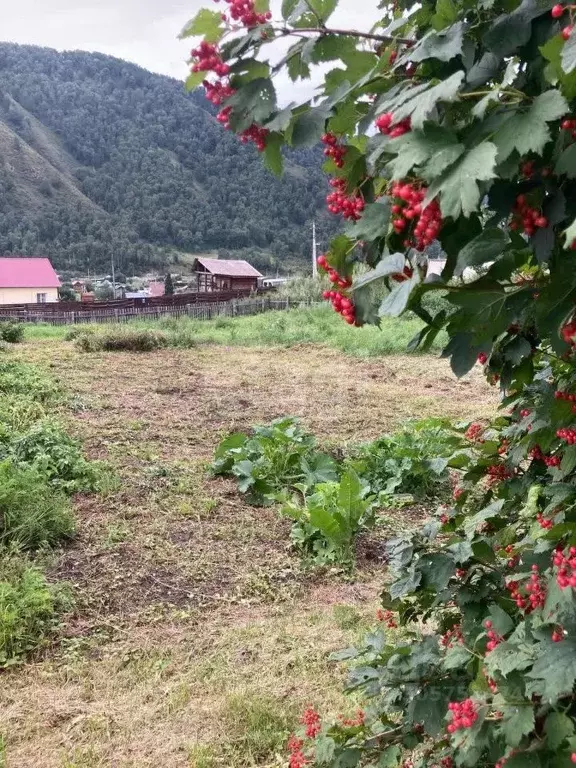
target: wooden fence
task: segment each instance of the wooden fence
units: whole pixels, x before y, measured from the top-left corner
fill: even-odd
[[[0,311],[0,319],[13,319],[21,322],[38,323],[47,323],[53,325],[69,325],[91,323],[119,323],[145,319],[155,320],[164,317],[190,317],[195,319],[206,320],[218,317],[232,317],[258,314],[266,311],[287,309],[306,306],[319,306],[322,302],[307,302],[263,296],[249,299],[233,299],[226,301],[204,301],[175,305],[163,305],[111,306],[101,307],[97,304],[85,305],[80,309],[58,311],[55,304],[49,312],[44,311],[44,304],[40,310],[36,305],[27,305],[32,308],[10,313],[5,311]]]

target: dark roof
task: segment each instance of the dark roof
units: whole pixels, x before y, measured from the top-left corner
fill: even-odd
[[[42,257],[7,257],[0,259],[0,288],[60,288],[61,283],[48,258]]]
[[[262,277],[261,273],[257,270],[245,260],[230,260],[203,258],[197,258],[195,261],[195,269],[199,263],[209,272],[214,275],[237,277]]]

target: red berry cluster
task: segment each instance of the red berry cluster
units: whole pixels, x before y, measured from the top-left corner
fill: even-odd
[[[398,626],[393,612],[389,610],[378,609],[376,615],[377,619],[382,622],[386,623],[389,628],[395,628]]]
[[[448,708],[452,715],[452,720],[447,727],[447,731],[451,734],[461,729],[468,729],[472,727],[476,721],[478,717],[475,703],[470,698],[460,702],[449,702]]]
[[[487,467],[487,474],[489,475],[491,483],[494,483],[506,480],[513,476],[513,472],[507,467],[503,464],[495,464]]]
[[[417,250],[422,251],[435,240],[442,226],[442,218],[439,204],[435,199],[427,206],[423,208],[422,203],[426,196],[427,189],[423,187],[418,188],[409,183],[395,183],[391,189],[392,195],[397,200],[392,205],[391,209],[395,217],[392,221],[394,231],[398,234],[402,234],[414,223],[413,238],[408,237],[404,246],[414,246]]]
[[[411,121],[410,117],[405,118],[395,123],[393,113],[389,112],[381,115],[376,119],[375,124],[379,131],[391,138],[395,138],[403,135],[411,131]]]
[[[494,650],[498,645],[504,641],[504,638],[492,629],[493,624],[491,620],[485,620],[484,625],[488,631],[487,630],[488,643],[487,641],[486,652],[488,653]]]
[[[342,178],[335,178],[330,180],[330,185],[334,188],[333,192],[327,195],[326,200],[329,212],[336,214],[340,214],[346,219],[356,221],[361,218],[361,214],[364,209],[365,205],[364,199],[360,195],[356,193],[349,195],[346,192],[346,179]]]
[[[342,315],[346,322],[352,325],[356,322],[355,308],[352,300],[342,293],[335,290],[327,291],[323,291],[323,298],[330,300],[335,311]],[[341,276],[335,269],[331,268],[327,260],[326,256],[322,254],[318,259],[317,262],[320,267],[328,272],[328,276],[331,282],[338,285],[341,288],[349,288],[352,284],[352,279]]]
[[[457,579],[464,579],[467,574],[467,573],[466,569],[457,568],[455,571],[455,575]]]
[[[457,501],[462,495],[465,491],[465,489],[461,487],[456,487],[453,492],[453,499]]]
[[[573,320],[568,323],[562,327],[561,333],[563,338],[565,342],[570,344],[575,345],[574,337],[576,336],[576,320]]]
[[[488,357],[485,353],[481,352],[482,353],[478,353],[477,360],[481,365],[485,365],[488,359]]]
[[[205,79],[202,84],[204,88],[206,97],[210,102],[216,106],[222,105],[223,101],[231,96],[235,93],[235,89],[230,86],[229,83],[219,80],[213,83]]]
[[[346,718],[342,715],[339,715],[338,718],[342,726],[347,727],[359,727],[365,725],[365,714],[362,709],[358,709],[355,718]]]
[[[305,731],[306,738],[315,738],[321,730],[320,714],[312,707],[307,707],[300,720],[301,723],[306,726]]]
[[[561,428],[557,430],[556,435],[559,438],[570,445],[576,444],[576,428]]]
[[[440,761],[441,768],[454,768],[454,762],[452,757],[450,756],[445,756],[447,757],[443,757]]]
[[[565,638],[563,626],[559,625],[554,628],[551,638],[554,643],[562,642]],[[576,762],[574,759],[573,762]],[[576,757],[576,753],[574,756]]]
[[[541,512],[537,513],[536,519],[542,529],[548,530],[551,529],[554,525],[553,521],[545,518]]]
[[[403,282],[409,279],[413,276],[413,272],[414,272],[413,268],[409,266],[405,266],[402,273],[396,273],[391,275],[391,279],[397,282]]]
[[[336,166],[340,169],[344,164],[344,157],[346,153],[346,147],[338,144],[338,138],[332,133],[326,133],[321,138],[321,140],[326,146],[324,150],[324,155],[327,157],[332,158]]]
[[[537,565],[533,565],[531,577],[524,587],[528,595],[529,606],[526,611],[527,613],[544,606],[546,599],[547,590],[546,589],[546,582],[539,576],[539,570]]]
[[[555,399],[559,399],[567,401],[576,403],[576,393],[570,393],[558,390],[554,392]]]
[[[531,411],[528,409],[523,409],[521,410],[520,411],[520,417],[523,418],[527,418],[529,415],[530,417]]]
[[[569,131],[571,132],[572,138],[576,138],[576,119],[566,119],[562,121],[561,126],[562,130]]]
[[[223,77],[229,74],[231,68],[222,59],[217,45],[202,41],[199,46],[191,51],[191,57],[198,60],[192,65],[191,72],[215,72],[219,77]]]
[[[352,281],[350,278],[341,276],[335,269],[331,268],[325,255],[323,253],[318,257],[317,262],[318,266],[326,271],[331,282],[342,288],[347,288],[352,285]],[[327,295],[325,298],[329,298]]]
[[[304,768],[309,762],[302,751],[303,741],[292,734],[288,741],[287,747],[289,752],[289,768]]]
[[[566,555],[561,544],[557,546],[552,559],[552,564],[558,568],[556,579],[559,586],[563,589],[569,587],[576,588],[576,547],[571,547]]]
[[[492,694],[496,694],[498,691],[498,689],[496,681],[491,678],[487,678],[487,683],[490,690]]]
[[[528,205],[525,195],[522,194],[517,196],[515,205],[513,210],[514,212],[513,218],[510,224],[510,229],[515,230],[522,229],[527,236],[532,236],[538,228],[546,228],[549,224],[548,220],[542,213]]]
[[[509,442],[507,439],[503,439],[497,450],[498,454],[501,456],[505,455],[508,452],[509,448]]]
[[[440,643],[443,647],[448,648],[452,648],[456,644],[463,644],[464,641],[460,625],[455,625],[452,629],[447,631],[440,639]]]
[[[562,456],[558,454],[552,455],[547,455],[543,453],[539,445],[535,445],[529,452],[529,457],[534,460],[539,460],[544,462],[546,466],[551,467],[556,467],[560,465],[562,460]]]
[[[268,135],[268,131],[266,128],[254,124],[240,134],[241,143],[254,142],[258,151],[263,152],[266,146],[266,136]]]
[[[468,440],[481,442],[480,437],[483,431],[483,425],[476,423],[472,423],[465,432],[465,436]]]
[[[239,21],[245,28],[252,28],[267,23],[272,17],[271,12],[260,13],[256,12],[254,0],[226,0],[229,7],[230,18],[234,21]],[[223,21],[227,20],[226,15],[222,14]],[[217,3],[219,0],[215,0]]]

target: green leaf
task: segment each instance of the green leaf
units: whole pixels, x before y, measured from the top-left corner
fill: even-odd
[[[562,52],[562,57],[561,59],[563,71],[568,74],[576,68],[576,37],[573,33],[565,43]]]
[[[506,768],[541,768],[542,764],[539,755],[535,753],[520,752],[519,754],[512,755],[506,759]]]
[[[385,151],[398,154],[396,158],[389,163],[393,179],[403,179],[414,166],[418,166],[428,162],[423,171],[424,178],[433,178],[459,157],[465,151],[465,147],[459,143],[455,134],[445,128],[432,123],[426,123],[422,130],[414,130],[388,143]]]
[[[473,368],[477,361],[477,357],[482,347],[473,344],[471,334],[458,332],[452,335],[447,345],[442,352],[442,357],[450,357],[450,363],[453,373],[459,378],[467,374]]]
[[[534,713],[534,709],[530,704],[503,708],[502,732],[506,740],[507,746],[517,747],[524,736],[532,732],[535,724]]]
[[[340,541],[341,537],[341,529],[335,517],[325,507],[318,504],[311,506],[309,514],[310,523],[320,531],[329,540],[336,541]]]
[[[551,89],[541,94],[535,98],[533,103],[527,111],[519,110],[510,116],[494,136],[493,140],[498,148],[498,162],[503,163],[515,149],[521,156],[531,152],[541,153],[544,147],[552,139],[547,123],[558,119],[569,111],[569,105],[558,89]]]
[[[474,64],[468,72],[466,80],[468,85],[474,88],[494,80],[500,69],[502,58],[490,52],[485,52],[482,56],[479,61]]]
[[[561,463],[560,468],[562,475],[566,475],[573,471],[576,466],[576,445],[570,445],[565,448]]]
[[[233,130],[242,130],[249,127],[253,122],[260,123],[264,122],[276,109],[276,95],[274,87],[270,78],[256,78],[240,88],[226,101],[226,105],[234,107],[230,119]]]
[[[558,175],[565,175],[572,179],[576,178],[576,144],[572,144],[564,150],[558,159],[555,168],[555,173]]]
[[[283,138],[277,133],[269,133],[266,138],[266,143],[264,153],[264,165],[278,177],[282,176],[283,170],[283,159],[282,152]]]
[[[492,25],[484,36],[484,42],[487,48],[502,58],[509,55],[528,42],[532,33],[531,21],[539,16],[549,12],[551,5],[537,0],[522,0],[519,6],[511,13],[503,13]]]
[[[493,143],[485,141],[478,145],[464,154],[435,181],[429,187],[426,202],[429,202],[439,194],[441,207],[444,216],[456,218],[463,214],[466,218],[479,207],[480,199],[480,190],[477,182],[490,180],[495,177],[495,169],[497,148]]]
[[[381,317],[386,315],[396,317],[402,314],[406,308],[413,288],[421,281],[419,275],[416,271],[411,278],[401,283],[390,292],[380,305],[378,312],[379,316]]]
[[[375,281],[383,278],[392,274],[397,274],[402,273],[405,265],[405,256],[401,253],[396,253],[382,259],[375,268],[355,279],[351,290],[354,291],[367,285]]]
[[[206,72],[191,72],[185,81],[185,87],[186,91],[190,92],[196,88],[202,83],[206,76]]]
[[[378,762],[377,768],[397,768],[400,758],[402,753],[400,747],[395,744],[384,749],[384,751],[380,754],[380,758]]]
[[[458,71],[445,80],[436,85],[425,84],[425,88],[418,86],[403,90],[399,96],[379,106],[379,111],[393,111],[397,121],[410,116],[413,128],[421,128],[428,117],[434,110],[439,102],[449,102],[454,100],[458,93],[464,77],[464,71]]]
[[[281,132],[287,129],[292,119],[292,110],[293,106],[293,103],[278,112],[274,113],[271,118],[264,123],[265,127],[270,131],[277,131]]]
[[[287,58],[287,71],[290,78],[294,83],[298,78],[305,79],[310,78],[310,69],[308,64],[303,59],[303,52],[306,41],[300,40],[288,51]]]
[[[453,0],[437,0],[436,5],[436,11],[431,20],[432,26],[437,30],[441,30],[448,26],[456,21],[458,14],[458,10]]]
[[[282,0],[281,11],[282,16],[284,20],[288,19],[294,11],[299,0]]]
[[[555,702],[560,696],[571,693],[576,679],[576,641],[568,636],[561,643],[554,643],[550,640],[540,643],[539,650],[539,655],[534,664],[532,670],[525,675],[534,681],[527,690],[527,695],[535,694],[540,695],[548,701]]]
[[[361,485],[357,474],[352,469],[348,469],[343,475],[339,485],[338,501],[341,508],[346,511],[346,514],[351,517],[358,501],[361,497]]]
[[[293,123],[291,138],[291,145],[297,147],[311,147],[316,145],[325,131],[325,124],[329,114],[323,106],[315,109],[311,109],[295,117]]]
[[[404,61],[420,62],[428,59],[433,58],[446,62],[454,58],[462,53],[464,26],[463,22],[459,22],[454,24],[446,30],[441,32],[430,32],[424,36],[422,40],[413,48],[408,50],[403,59],[399,61],[400,65]]]
[[[482,233],[465,245],[459,253],[454,273],[457,277],[461,275],[466,267],[476,266],[494,260],[494,258],[501,254],[509,241],[508,235],[502,230],[496,227],[483,230]]]
[[[390,202],[388,196],[375,202],[366,205],[360,219],[356,222],[347,227],[346,233],[350,236],[358,240],[365,240],[372,241],[387,234],[390,220]]]
[[[220,40],[224,32],[224,27],[220,12],[210,10],[203,8],[197,13],[195,17],[186,24],[179,35],[179,39],[184,39],[193,36],[201,36],[208,42],[214,43]]]
[[[450,698],[448,692],[438,687],[430,686],[424,686],[422,690],[416,694],[410,703],[410,714],[413,721],[421,724],[428,735],[435,736],[441,734],[445,727],[445,722],[444,717]]]
[[[573,736],[575,730],[573,721],[566,714],[559,712],[551,712],[546,719],[544,729],[546,733],[549,747],[553,750],[558,749],[567,738]]]

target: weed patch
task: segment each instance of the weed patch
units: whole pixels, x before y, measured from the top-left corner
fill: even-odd
[[[0,340],[13,344],[22,342],[24,337],[24,325],[21,323],[6,321],[0,321]]]
[[[83,352],[116,351],[149,352],[168,346],[169,340],[167,336],[161,332],[149,330],[133,330],[115,329],[104,333],[83,333],[76,337],[76,344],[79,350]]]

